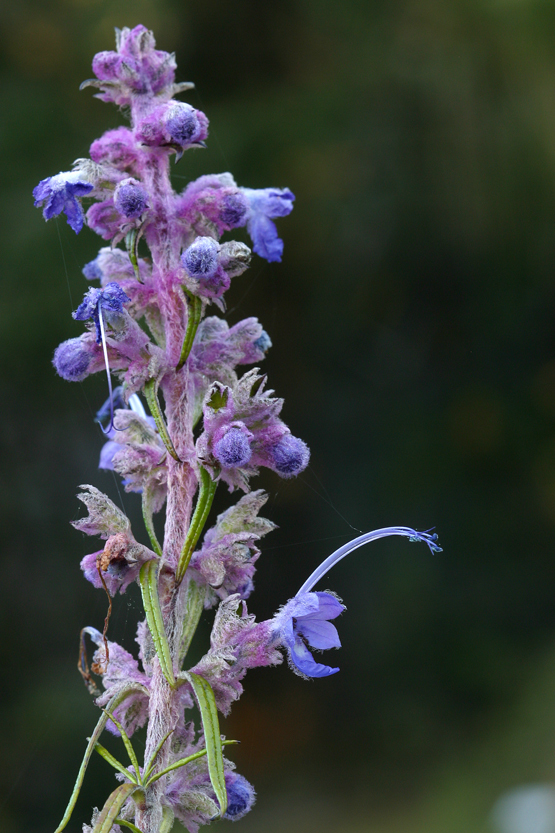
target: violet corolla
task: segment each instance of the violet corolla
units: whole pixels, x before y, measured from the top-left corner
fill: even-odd
[[[62,378],[76,382],[105,369],[110,396],[96,416],[107,439],[100,452],[99,469],[120,474],[126,491],[140,495],[144,533],[134,530],[126,513],[95,485],[84,485],[79,496],[89,514],[72,524],[82,534],[101,538],[101,547],[80,560],[85,578],[109,596],[104,632],[85,626],[80,643],[79,670],[100,711],[98,725],[91,735],[74,792],[57,832],[62,832],[71,817],[88,762],[96,750],[116,771],[117,786],[84,830],[88,833],[120,833],[124,827],[142,833],[169,833],[176,819],[192,833],[218,816],[236,821],[252,808],[256,793],[223,752],[231,742],[221,736],[218,714],[227,714],[241,692],[248,669],[280,663],[285,648],[295,669],[306,676],[325,676],[338,670],[316,662],[309,651],[340,646],[333,620],[345,608],[328,592],[312,592],[313,585],[339,558],[373,537],[400,533],[435,546],[433,536],[400,527],[366,535],[331,555],[273,619],[258,622],[245,605],[253,590],[260,542],[275,526],[259,514],[268,497],[262,490],[251,491],[251,480],[263,465],[284,479],[300,475],[309,463],[309,448],[282,420],[283,400],[273,395],[258,367],[272,343],[258,319],[249,317],[230,326],[222,317],[205,315],[210,304],[225,312],[225,292],[249,266],[252,251],[243,242],[223,237],[246,225],[255,253],[269,261],[281,261],[284,246],[273,220],[291,213],[294,197],[289,189],[239,187],[229,172],[199,177],[176,194],[170,179],[170,161],[206,144],[209,121],[201,111],[177,99],[193,85],[175,82],[175,57],[156,48],[153,35],[143,25],[116,31],[116,50],[99,53],[93,60],[94,79],[87,81],[101,100],[115,103],[129,116],[131,125],[110,130],[90,145],[90,160],[78,160],[73,171],[43,180],[33,193],[47,220],[64,211],[75,232],[85,224],[108,242],[82,272],[91,285],[73,318],[86,324],[81,335],[64,341],[54,352],[53,366]],[[114,597],[136,583],[140,589],[145,618],[137,625],[137,657],[107,637]],[[209,650],[193,665],[187,656],[203,612],[215,608]],[[245,493],[208,525],[219,482]],[[121,763],[98,742],[104,727],[119,735],[130,764]],[[131,741],[136,729],[147,727],[143,759],[140,763]],[[89,670],[85,636],[97,646]],[[93,201],[85,216],[80,200],[85,196]],[[120,382],[112,393],[112,374]],[[101,691],[91,675],[101,677]]]
[[[406,537],[411,541],[426,543],[432,553],[442,552],[442,548],[437,544],[437,534],[430,531],[420,532],[408,527],[388,527],[366,533],[352,540],[338,549],[324,560],[307,579],[297,593],[274,617],[274,628],[276,637],[287,650],[292,669],[304,677],[323,677],[336,673],[340,669],[317,663],[314,659],[307,646],[321,650],[341,647],[336,627],[329,620],[334,619],[345,610],[344,605],[331,592],[312,592],[313,588],[327,573],[332,567],[349,554],[361,546],[380,538],[396,535]]]

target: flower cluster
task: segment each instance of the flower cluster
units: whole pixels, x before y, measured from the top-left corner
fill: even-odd
[[[263,465],[284,479],[302,474],[309,462],[309,448],[281,420],[283,401],[266,388],[266,378],[257,367],[272,344],[269,336],[255,317],[230,325],[222,318],[205,314],[211,304],[223,312],[230,283],[248,268],[252,254],[246,243],[223,237],[245,226],[256,254],[270,262],[282,260],[283,246],[274,221],[291,213],[294,196],[288,188],[252,189],[238,186],[229,173],[201,177],[176,194],[170,180],[170,160],[178,161],[187,150],[205,147],[209,121],[203,113],[176,98],[192,85],[175,83],[175,56],[156,49],[152,33],[139,26],[117,32],[116,50],[99,53],[93,60],[94,79],[84,82],[103,100],[125,108],[131,125],[110,130],[91,144],[90,159],[78,159],[72,171],[45,178],[34,190],[35,202],[47,220],[64,212],[76,234],[86,225],[109,243],[82,271],[90,285],[72,317],[85,325],[84,332],[58,345],[52,362],[64,380],[78,381],[106,369],[110,396],[96,416],[106,436],[98,466],[121,475],[126,491],[140,494],[148,546],[138,540],[125,513],[97,488],[87,484],[80,495],[89,515],[73,523],[77,531],[103,539],[103,547],[81,559],[85,578],[112,598],[135,582],[140,586],[145,616],[137,629],[138,658],[107,638],[93,627],[83,628],[80,670],[103,713],[89,743],[84,768],[95,748],[116,770],[120,784],[84,831],[106,833],[128,827],[141,833],[169,833],[176,818],[192,833],[218,816],[236,821],[251,809],[255,791],[223,754],[225,744],[218,727],[218,711],[227,715],[249,668],[277,664],[287,654],[293,669],[303,676],[325,677],[339,670],[316,662],[311,651],[341,646],[332,622],[345,608],[333,594],[311,589],[335,562],[368,540],[390,534],[403,535],[438,549],[433,536],[400,526],[363,536],[330,556],[274,618],[258,623],[245,605],[253,589],[259,542],[275,525],[258,514],[268,498],[262,490],[251,491],[250,481]],[[209,650],[192,668],[187,665],[188,650],[203,610],[216,607]],[[205,531],[218,482],[245,493]],[[103,727],[122,737],[131,763],[124,767],[97,742]],[[140,765],[130,739],[139,727],[148,727],[144,761]],[[102,676],[102,694],[91,679],[84,643],[87,634],[96,646],[91,671]],[[165,508],[162,539],[154,519]],[[186,714],[197,706],[201,721],[195,725]],[[139,241],[149,249],[148,256],[139,256]],[[57,832],[66,827],[74,799]],[[112,373],[121,383],[112,391]],[[86,211],[81,201],[93,200]]]

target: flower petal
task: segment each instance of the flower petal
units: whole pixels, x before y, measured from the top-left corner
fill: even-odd
[[[337,673],[340,668],[332,668],[316,662],[310,652],[301,640],[297,639],[293,648],[290,652],[290,656],[293,663],[299,670],[302,674],[312,677],[325,677]]]
[[[306,638],[311,647],[322,650],[341,647],[341,645],[336,627],[328,621],[324,621],[320,619],[307,619],[309,618],[297,622],[296,631]]]

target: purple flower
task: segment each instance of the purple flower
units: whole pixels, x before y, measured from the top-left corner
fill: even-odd
[[[116,44],[117,52],[107,51],[97,53],[93,60],[92,69],[98,80],[94,79],[83,82],[81,88],[91,86],[99,89],[98,97],[104,101],[111,101],[120,106],[128,106],[135,97],[145,98],[147,94],[172,95],[176,64],[173,55],[156,49],[153,34],[140,25],[131,30],[126,27],[121,30],[116,29]]]
[[[82,302],[73,314],[75,320],[88,320],[92,318],[95,323],[97,343],[102,343],[102,336],[100,320],[100,309],[110,324],[117,325],[119,319],[123,313],[123,304],[130,299],[116,282],[110,282],[104,289],[92,288],[87,291]]]
[[[121,181],[116,188],[114,194],[114,203],[117,210],[122,214],[129,219],[135,219],[139,217],[143,214],[147,207],[148,196],[141,183],[133,178],[128,178]]]
[[[296,594],[273,618],[274,633],[288,651],[291,664],[294,670],[308,677],[323,677],[336,673],[339,669],[316,663],[308,648],[327,649],[341,646],[335,626],[328,621],[337,617],[345,608],[335,596],[328,592],[311,592],[313,587],[337,563],[347,555],[365,544],[377,539],[394,535],[406,537],[411,541],[426,543],[432,553],[441,552],[441,548],[437,543],[437,534],[429,531],[419,532],[409,527],[387,527],[363,534],[344,545],[329,556],[315,569]]]
[[[292,211],[295,197],[289,189],[276,189],[270,188],[257,190],[245,188],[241,190],[249,202],[249,213],[247,217],[247,230],[253,242],[253,250],[269,262],[280,262],[283,251],[283,242],[278,236],[277,229],[271,218],[286,216]]]
[[[335,673],[340,670],[316,662],[308,647],[324,650],[341,646],[336,628],[328,621],[340,615],[346,609],[334,596],[325,592],[312,592],[308,593],[300,593],[287,603],[275,617],[275,622],[283,643],[288,650],[290,659],[294,669],[306,676],[315,677],[324,677]]]
[[[83,197],[90,193],[95,188],[93,184],[82,179],[82,174],[79,170],[71,172],[63,172],[43,180],[34,188],[33,193],[35,200],[35,207],[43,207],[43,216],[46,221],[58,215],[63,211],[66,215],[68,224],[78,234],[84,225],[84,213],[78,198]]]

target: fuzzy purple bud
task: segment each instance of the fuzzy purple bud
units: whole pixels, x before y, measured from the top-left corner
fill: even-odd
[[[91,354],[84,346],[80,338],[73,338],[63,342],[56,348],[53,359],[53,364],[59,376],[68,381],[82,381],[88,374],[88,370],[91,360]]]
[[[146,209],[147,205],[148,196],[141,183],[132,178],[128,178],[121,181],[115,189],[114,198],[114,203],[117,210],[122,214],[129,219],[135,219],[141,216]]]
[[[291,477],[297,475],[305,469],[309,462],[310,454],[308,447],[302,440],[290,434],[285,434],[269,451],[275,470],[283,477]]]
[[[226,468],[241,467],[247,465],[252,455],[250,444],[250,440],[253,436],[243,425],[230,427],[218,441],[214,444],[214,456],[222,466]]]
[[[222,223],[230,229],[239,227],[245,223],[248,208],[248,204],[246,199],[241,192],[237,192],[224,195],[220,209],[219,216]]]
[[[214,276],[218,268],[218,261],[219,245],[213,238],[207,237],[198,237],[181,256],[181,262],[191,277],[198,279],[207,278]]]
[[[254,804],[256,799],[256,795],[253,786],[242,776],[235,773],[226,773],[225,780],[228,798],[227,810],[223,818],[234,821],[238,820],[248,813]]]

